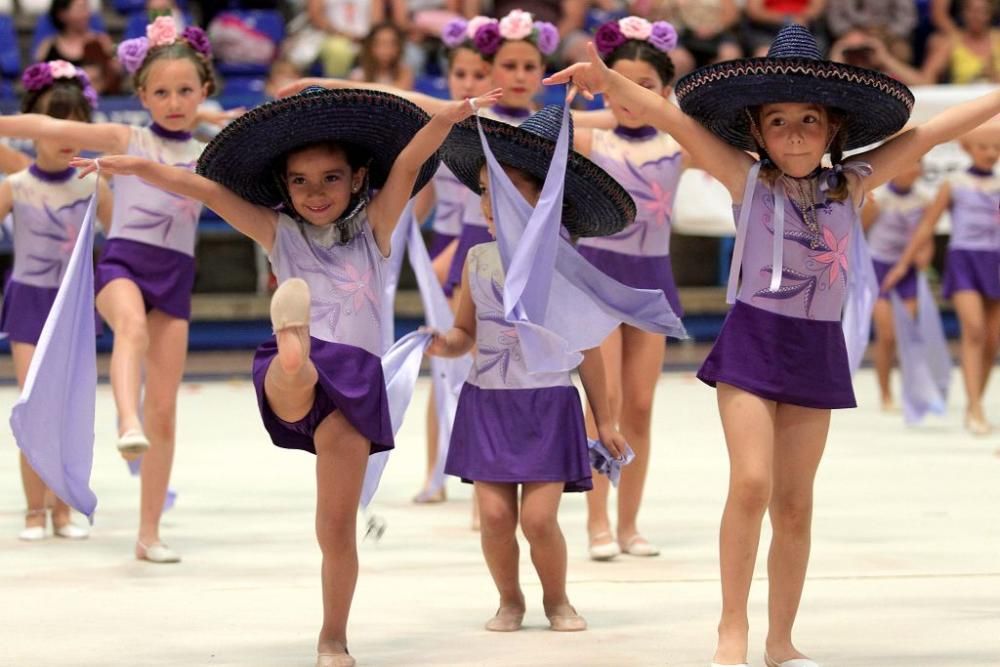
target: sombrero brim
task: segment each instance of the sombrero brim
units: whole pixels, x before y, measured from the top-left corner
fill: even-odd
[[[284,199],[273,173],[276,161],[292,151],[316,143],[335,142],[353,145],[369,155],[369,183],[375,190],[383,186],[395,160],[414,136],[429,121],[429,116],[417,106],[400,97],[382,92],[346,89],[342,90],[308,90],[297,95],[269,102],[251,110],[228,125],[207,145],[198,162],[197,173],[223,185],[250,202],[269,207],[278,206]],[[414,194],[430,181],[439,163],[435,155],[423,164],[413,190]]]
[[[593,162],[574,151],[570,151],[566,174],[564,198],[565,205],[562,223],[573,236],[580,237],[594,237],[611,235],[620,231],[635,220],[636,208],[634,201],[627,191],[606,172]],[[544,181],[555,149],[555,142],[503,122],[479,118],[494,156],[500,163],[516,167]],[[479,192],[479,174],[485,158],[474,118],[470,118],[454,126],[440,150],[442,159],[460,181],[475,192]]]
[[[849,150],[877,143],[899,131],[909,119],[914,101],[911,91],[902,83],[877,71],[834,62],[804,58],[746,58],[703,67],[683,77],[676,86],[676,95],[682,110],[699,121],[715,134],[733,145],[746,150],[756,150],[745,109],[764,104],[786,102],[811,103],[835,108],[844,114],[847,134],[845,148]]]

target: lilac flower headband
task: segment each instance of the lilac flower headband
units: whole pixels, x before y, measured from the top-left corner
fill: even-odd
[[[123,41],[118,47],[117,52],[118,58],[122,65],[129,73],[133,74],[140,69],[150,49],[174,44],[179,40],[186,42],[192,49],[206,58],[211,58],[212,54],[211,45],[208,37],[202,28],[190,26],[178,34],[174,20],[168,16],[160,16],[146,27],[146,36]]]
[[[602,57],[606,57],[628,40],[634,40],[646,42],[658,50],[667,52],[677,47],[678,37],[677,32],[673,25],[664,21],[658,21],[651,23],[646,19],[635,16],[629,16],[619,20],[607,22],[599,27],[594,37],[594,43],[598,52]]]
[[[76,80],[82,88],[82,94],[92,109],[96,109],[98,105],[98,95],[85,71],[64,60],[54,60],[52,61],[33,64],[24,71],[21,79],[23,88],[30,92],[37,92],[52,86],[57,79],[63,79]]]
[[[442,33],[442,40],[447,47],[452,49],[464,46],[470,48],[487,57],[494,55],[506,40],[525,40],[535,45],[543,55],[548,56],[555,52],[559,44],[559,34],[557,28],[549,22],[535,21],[530,13],[519,10],[512,10],[508,15],[499,20],[484,16],[477,16],[468,21],[461,19],[454,19],[445,26]]]

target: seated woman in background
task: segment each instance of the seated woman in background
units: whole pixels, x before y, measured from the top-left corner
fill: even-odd
[[[403,61],[403,53],[405,36],[398,26],[390,22],[383,22],[373,27],[362,42],[358,59],[360,65],[351,71],[349,78],[352,80],[390,85],[405,90],[413,88],[414,78],[413,70]]]
[[[120,91],[120,70],[114,58],[114,46],[109,36],[105,33],[94,32],[90,27],[91,9],[87,0],[53,0],[49,9],[49,16],[58,33],[40,42],[33,56],[35,62],[64,60],[84,69],[89,76],[94,87],[99,94],[114,94]]]

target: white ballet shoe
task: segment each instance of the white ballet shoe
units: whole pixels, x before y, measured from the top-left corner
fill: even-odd
[[[741,663],[733,665],[711,662],[709,667],[749,667],[749,663]]]
[[[622,553],[621,549],[617,542],[611,539],[611,533],[606,531],[595,535],[591,539],[588,551],[590,559],[596,561],[609,561],[616,557]],[[601,544],[595,544],[594,541],[605,537],[610,538],[609,542]]]
[[[135,553],[137,559],[160,564],[173,563],[177,563],[181,561],[180,555],[161,541],[150,545],[146,545],[137,541]]]
[[[353,657],[348,654],[335,654],[321,653],[317,655],[316,667],[355,667],[356,661]]]
[[[54,534],[58,537],[73,540],[80,540],[87,539],[90,534],[89,528],[85,526],[80,526],[71,522],[65,524],[54,528]]]
[[[125,455],[136,456],[144,453],[150,448],[150,442],[141,430],[137,429],[130,429],[121,434],[117,442],[117,447],[118,451]]]
[[[486,622],[485,629],[492,632],[514,632],[520,630],[522,626],[525,613],[523,609],[508,608],[500,607],[494,617],[493,617]]]
[[[566,604],[566,610],[562,613],[547,616],[550,623],[550,630],[558,632],[577,632],[587,630],[587,621],[571,606]]]
[[[985,436],[990,435],[993,429],[991,424],[984,419],[974,417],[967,415],[965,419],[965,429],[971,434],[975,436]]]
[[[272,297],[270,308],[270,314],[273,330],[277,332],[289,328],[309,327],[311,298],[310,291],[308,284],[300,278],[292,278],[283,282],[277,289]]]
[[[806,658],[796,658],[780,662],[774,661],[766,652],[764,655],[764,659],[766,667],[819,667],[819,665],[813,660]]]
[[[40,541],[46,538],[46,534],[45,527],[41,526],[36,526],[32,527],[27,527],[20,531],[18,535],[19,540],[32,542],[35,541]]]
[[[661,553],[659,548],[651,544],[641,535],[637,533],[628,540],[622,548],[622,553],[638,557],[652,557],[657,556]]]

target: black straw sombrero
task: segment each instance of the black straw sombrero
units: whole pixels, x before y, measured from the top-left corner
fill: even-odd
[[[846,140],[844,148],[848,150],[876,143],[898,132],[908,120],[914,101],[911,91],[902,83],[877,71],[824,60],[811,33],[802,26],[791,24],[781,29],[765,58],[747,58],[723,62],[698,69],[679,80],[675,90],[681,109],[732,145],[748,150],[758,149],[751,135],[746,109],[764,104],[786,102],[812,103],[837,109],[845,116]]]
[[[350,89],[338,90],[311,88],[296,95],[266,103],[251,110],[228,125],[207,145],[198,162],[197,173],[225,186],[250,202],[274,208],[284,201],[279,179],[274,174],[277,161],[290,152],[314,143],[333,142],[354,145],[369,157],[369,184],[376,190],[384,185],[394,161],[414,136],[429,121],[429,116],[417,106],[400,97],[382,92]],[[431,179],[438,166],[438,159],[435,155],[423,165],[413,190],[414,195]]]
[[[579,237],[607,236],[616,233],[635,220],[636,206],[628,192],[606,172],[590,160],[571,150],[567,165],[564,198],[563,224],[572,235]],[[479,119],[492,151],[499,163],[521,169],[544,182],[553,156],[563,116],[562,106],[548,105],[517,126],[484,118]],[[439,151],[443,160],[460,181],[475,192],[479,192],[479,176],[485,157],[474,117],[455,125]]]

